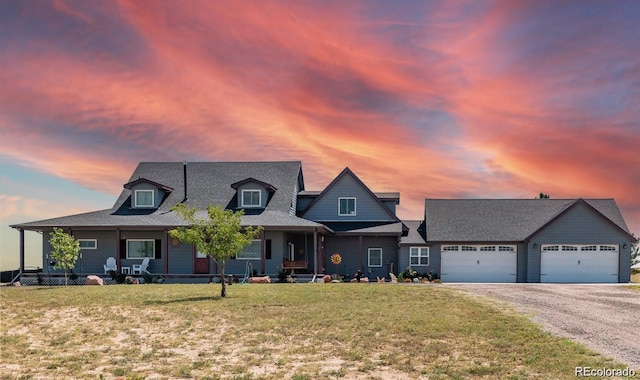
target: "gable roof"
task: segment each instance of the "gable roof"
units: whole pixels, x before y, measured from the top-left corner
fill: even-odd
[[[285,222],[297,227],[323,227],[322,224],[301,219],[291,213],[292,203],[300,176],[301,168],[301,161],[285,161],[281,162],[195,162],[187,164],[186,190],[188,197],[186,204],[204,210],[208,204],[228,207],[237,193],[231,186],[249,178],[269,185],[275,190],[267,206],[260,215],[245,215],[242,222],[246,225],[280,225]],[[29,229],[45,228],[57,226],[63,227],[90,227],[137,226],[143,227],[183,225],[183,221],[170,210],[173,206],[185,200],[184,164],[180,162],[142,162],[136,168],[127,184],[132,184],[143,179],[147,182],[159,184],[174,190],[168,194],[158,209],[147,209],[143,210],[131,208],[131,190],[125,187],[111,209],[103,210],[16,225],[13,227]]]
[[[269,191],[274,193],[277,189],[272,185],[263,181],[258,180],[253,178],[246,178],[246,179],[236,182],[230,185],[233,189],[237,189],[241,186],[248,183],[255,183],[263,187]]]
[[[632,237],[616,204],[613,199],[460,199],[453,200],[432,199],[425,199],[426,240],[430,242],[436,241],[449,242],[476,241],[494,241],[503,242],[526,241],[570,210],[580,204],[584,204],[613,226],[630,237]]]
[[[371,197],[374,201],[378,203],[381,208],[389,215],[390,219],[399,222],[400,220],[392,211],[383,204],[381,199],[373,192],[347,167],[343,171],[330,182],[313,200],[305,209],[300,212],[300,215],[303,216],[320,200],[345,176],[351,176]],[[390,194],[396,194],[394,193],[379,193],[388,198]],[[312,193],[308,191],[304,193]]]
[[[145,178],[139,178],[136,180],[131,181],[127,183],[123,185],[123,187],[130,190],[136,185],[142,183],[147,183],[159,189],[161,189],[167,192],[172,192],[174,189],[170,187],[150,180]]]
[[[402,222],[408,227],[408,232],[406,236],[401,237],[400,244],[403,245],[425,245],[426,243],[424,238],[424,234],[425,222],[417,220],[406,220]]]

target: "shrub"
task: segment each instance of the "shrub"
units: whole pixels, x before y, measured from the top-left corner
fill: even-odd
[[[150,284],[154,282],[154,276],[147,272],[142,272],[142,277],[144,281],[145,284]]]
[[[408,266],[405,271],[405,272],[402,273],[404,279],[411,279],[418,278],[418,275],[416,271],[411,268],[411,266]]]

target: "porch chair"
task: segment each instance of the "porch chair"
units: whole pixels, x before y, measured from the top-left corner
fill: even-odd
[[[149,273],[147,270],[149,263],[149,258],[145,258],[141,263],[142,264],[133,264],[132,267],[132,271],[134,275],[137,274],[142,274],[142,272],[146,272]]]
[[[111,271],[113,271],[117,272],[117,266],[116,259],[113,257],[108,257],[104,266],[103,264],[104,270],[104,274],[107,274]]]

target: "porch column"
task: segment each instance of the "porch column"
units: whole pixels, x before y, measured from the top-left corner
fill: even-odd
[[[364,273],[363,263],[364,259],[363,242],[363,237],[361,234],[359,237],[359,269],[363,271]]]
[[[313,238],[314,252],[314,256],[313,254],[314,260],[314,274],[318,273],[318,246],[318,241],[317,236],[318,238],[317,230],[318,229],[314,228]]]
[[[162,255],[164,259],[164,274],[168,274],[169,259],[168,255],[169,245],[169,240],[168,231],[165,227],[164,231],[163,236],[164,241]]]
[[[19,236],[20,256],[20,272],[23,272],[25,268],[25,245],[24,230],[20,228],[19,227],[19,232],[20,238]]]
[[[261,247],[261,263],[260,261],[261,267],[261,274],[265,275],[265,268],[266,250],[265,233],[263,229],[260,233]]]
[[[119,228],[116,228],[116,262],[117,268],[121,268],[121,232]]]

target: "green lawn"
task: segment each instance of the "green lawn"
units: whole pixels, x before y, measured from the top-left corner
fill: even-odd
[[[452,379],[478,378],[489,379],[573,379],[575,366],[625,368],[568,340],[552,337],[515,312],[437,285],[347,284],[308,284],[232,285],[226,299],[219,299],[219,285],[116,285],[100,287],[74,286],[66,288],[8,287],[1,289],[0,379],[55,378],[124,378],[299,379],[403,379],[407,378]]]

